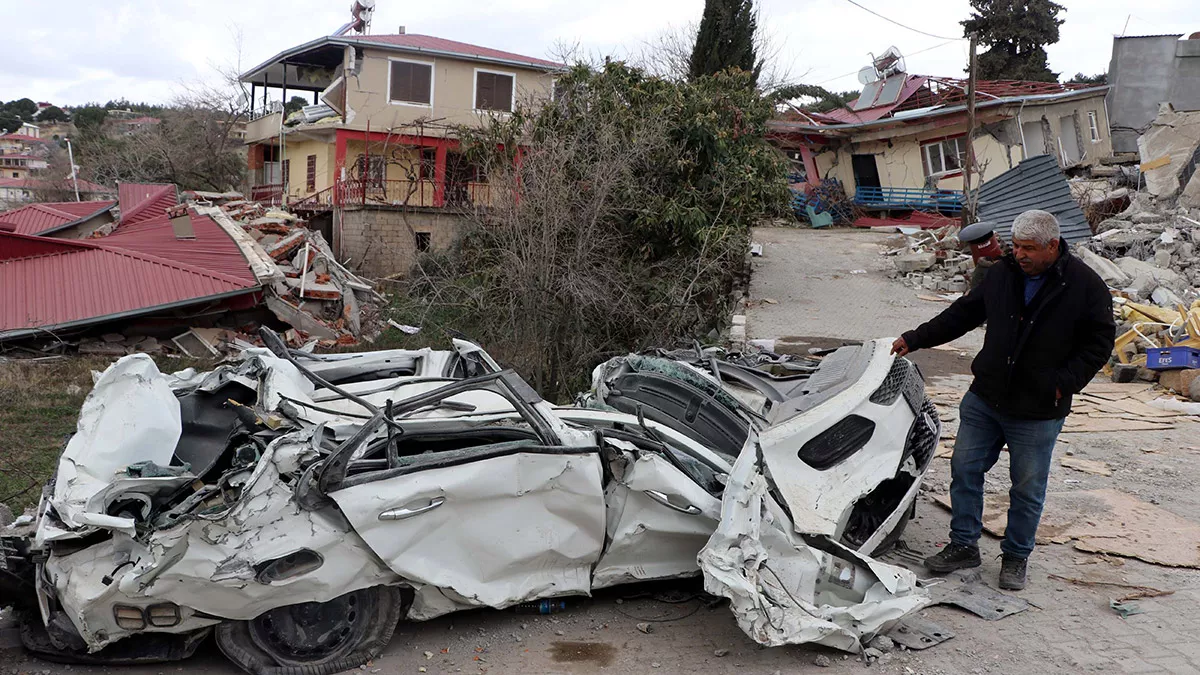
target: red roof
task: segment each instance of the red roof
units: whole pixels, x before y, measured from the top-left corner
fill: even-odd
[[[27,135],[14,133],[10,133],[8,134],[0,135],[0,141],[9,140],[24,142],[32,142],[44,144],[50,144],[52,141],[48,139],[44,139]]]
[[[385,44],[408,49],[441,52],[469,58],[481,58],[520,62],[546,68],[561,68],[565,65],[556,62],[446,39],[431,36],[414,34],[401,34],[397,35],[378,35],[340,36],[344,39],[352,39]]]
[[[165,215],[132,223],[123,223],[109,236],[89,240],[107,247],[118,247],[131,251],[174,261],[181,264],[222,274],[255,286],[258,282],[241,249],[229,235],[209,216],[200,216],[188,211],[195,237],[191,239],[178,239],[171,221]]]
[[[121,215],[121,226],[159,217],[164,216],[167,208],[179,204],[175,184],[157,184],[119,183],[118,188],[118,197]]]
[[[16,233],[31,235],[49,233],[101,214],[116,205],[116,201],[85,201],[75,202],[34,203],[0,214],[0,224],[14,224]]]
[[[856,111],[845,108],[838,108],[826,112],[822,116],[834,121],[830,123],[849,123],[868,122],[883,118],[901,105],[924,85],[928,78],[921,76],[908,76],[905,81],[896,100],[892,103]],[[857,99],[849,105],[853,106]]]
[[[69,178],[62,181],[51,181],[35,179],[0,178],[0,188],[22,188],[32,190],[64,187],[73,188],[74,184]],[[78,183],[78,188],[81,193],[111,193],[112,191],[104,186],[80,179]]]
[[[32,329],[61,329],[154,312],[254,291],[257,285],[238,278],[189,266],[170,260],[101,243],[63,240],[0,232],[0,337],[13,337],[36,332]]]

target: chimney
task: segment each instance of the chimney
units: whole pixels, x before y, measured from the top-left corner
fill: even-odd
[[[398,34],[403,35],[406,33],[405,27],[404,25],[400,25],[398,29]]]

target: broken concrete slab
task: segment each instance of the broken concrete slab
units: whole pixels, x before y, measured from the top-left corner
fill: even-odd
[[[899,272],[906,274],[908,273],[924,271],[930,269],[937,261],[936,253],[930,252],[915,252],[917,253],[904,254],[896,256],[895,260],[895,264]]]
[[[1074,251],[1078,257],[1094,271],[1110,286],[1120,288],[1126,287],[1132,282],[1132,278],[1113,262],[1085,248],[1079,247]]]
[[[338,335],[334,330],[299,308],[277,297],[266,297],[266,305],[276,317],[308,335],[321,339],[337,339]]]
[[[1186,185],[1186,181],[1181,184],[1181,176],[1190,179],[1191,175],[1182,175],[1189,166],[1195,167],[1194,159],[1200,147],[1200,112],[1177,112],[1170,103],[1162,103],[1159,108],[1158,114],[1148,130],[1137,140],[1144,181],[1149,192],[1159,198],[1176,197]]]

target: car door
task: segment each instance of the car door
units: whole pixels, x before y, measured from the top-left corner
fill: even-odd
[[[408,466],[381,471],[376,481],[368,475],[358,477],[348,486],[329,493],[357,532],[392,570],[414,586],[431,586],[451,592],[467,604],[500,608],[541,597],[589,593],[591,570],[599,560],[605,537],[605,509],[600,458],[596,448],[540,446],[532,442],[512,442],[417,456]]]
[[[606,488],[609,544],[593,575],[592,586],[598,588],[633,582],[699,574],[697,554],[709,539],[720,517],[720,500],[659,453],[639,449],[629,443],[609,440],[610,444],[621,453],[613,463],[613,477]]]

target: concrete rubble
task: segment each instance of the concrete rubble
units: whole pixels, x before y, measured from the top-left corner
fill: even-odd
[[[908,234],[901,232],[890,236],[885,242],[885,255],[893,257],[898,274],[906,285],[932,293],[954,294],[968,291],[970,275],[974,267],[971,256],[963,251],[957,235],[959,229],[956,225],[933,230],[921,230]]]

